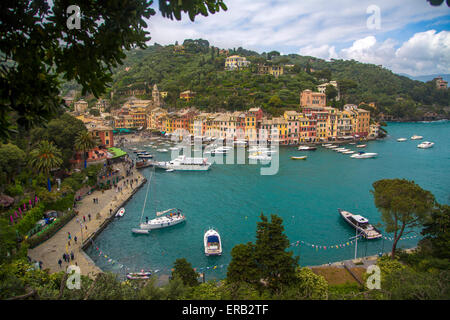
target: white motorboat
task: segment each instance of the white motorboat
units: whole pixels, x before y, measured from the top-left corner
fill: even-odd
[[[425,141],[417,145],[418,149],[419,148],[425,149],[433,147],[434,143],[433,142]]]
[[[402,142],[407,141],[407,138],[398,138],[397,140],[398,142]]]
[[[146,222],[142,222],[140,225],[140,229],[147,230],[159,229],[168,227],[176,225],[185,221],[186,220],[185,216],[181,212],[181,210],[174,208],[159,212],[155,213],[158,217],[149,221],[147,216],[146,218]]]
[[[330,149],[334,149],[339,147],[336,145],[329,145],[331,146],[327,146],[326,148]]]
[[[265,153],[261,152],[257,152],[250,154],[248,157],[249,160],[254,160],[269,161],[271,160],[271,156]]]
[[[327,147],[332,146],[332,144],[322,144],[323,147]]]
[[[267,147],[259,146],[252,146],[247,150],[250,152],[264,152],[268,150],[271,150]]]
[[[269,148],[265,147],[259,147],[253,146],[248,150],[250,154],[251,153],[264,153],[268,155],[273,154],[278,152],[274,149]]]
[[[232,148],[233,147],[229,147],[223,146],[224,147],[219,147],[211,151],[211,154],[225,154],[229,153]]]
[[[237,146],[241,146],[245,147],[247,144],[248,143],[244,140],[236,140],[235,142],[234,140],[234,145]]]
[[[344,153],[351,150],[344,148],[338,151],[340,153]]]
[[[348,150],[345,148],[341,147],[339,148],[334,148],[333,151],[340,152],[343,150]]]
[[[363,152],[360,152],[353,154],[349,157],[359,159],[373,158],[377,156],[379,154],[375,153],[369,153]]]
[[[313,151],[317,149],[316,147],[312,146],[310,146],[302,145],[298,147],[298,150],[301,151]]]
[[[163,153],[168,152],[168,150],[163,148],[164,149],[157,149],[157,151]]]
[[[215,255],[220,255],[222,254],[222,250],[221,239],[219,234],[216,230],[212,229],[210,229],[205,232],[204,237],[204,246],[205,254],[206,256]]]
[[[343,152],[343,154],[352,154],[356,152],[352,150],[348,150],[348,151]]]
[[[156,167],[164,169],[171,169],[183,171],[206,171],[210,169],[211,163],[207,162],[208,158],[190,158],[183,155],[178,157],[173,160],[166,162],[159,162],[155,163]]]
[[[166,172],[173,172],[176,170],[172,169],[167,169]]]
[[[366,239],[376,239],[382,237],[382,235],[380,231],[372,225],[371,225],[367,219],[362,216],[353,214],[347,211],[342,210],[338,208],[338,211],[342,218],[361,233]]]
[[[363,148],[367,146],[366,144],[359,144],[361,145],[356,145],[357,148]]]
[[[411,140],[418,140],[423,139],[423,136],[415,135],[414,134],[411,138]]]
[[[116,217],[121,217],[125,214],[125,210],[122,206],[122,208],[120,208],[116,214]]]

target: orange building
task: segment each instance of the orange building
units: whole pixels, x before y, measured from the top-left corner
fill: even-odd
[[[325,93],[313,92],[311,90],[307,89],[307,90],[302,91],[300,95],[300,107],[310,107],[308,106],[325,107],[326,105],[326,95]]]

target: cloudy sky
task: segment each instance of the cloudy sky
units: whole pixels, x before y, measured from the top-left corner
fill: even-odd
[[[202,38],[208,40],[210,44],[222,48],[234,48],[241,47],[259,52],[276,50],[284,54],[294,53],[328,59],[332,58],[351,59],[385,66],[398,73],[406,73],[414,76],[441,73],[450,73],[450,8],[444,3],[436,8],[424,0],[245,0],[224,0],[229,9],[207,17],[199,16],[192,23],[186,15],[179,21],[162,18],[160,13],[150,19],[149,24],[152,39],[149,43],[169,44],[189,38],[193,39]]]

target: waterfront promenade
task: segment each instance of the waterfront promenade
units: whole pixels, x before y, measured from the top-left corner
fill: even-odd
[[[80,267],[81,274],[93,277],[98,273],[102,272],[87,255],[82,249],[84,243],[98,231],[133,194],[146,180],[134,167],[129,176],[125,176],[125,168],[123,164],[119,164],[115,166],[124,177],[117,185],[123,189],[118,193],[114,187],[109,190],[99,191],[95,191],[89,195],[84,196],[82,200],[77,202],[78,215],[76,216],[47,241],[32,249],[28,250],[28,255],[31,259],[43,262],[42,269],[49,269],[50,273],[66,270],[69,265],[76,265]],[[64,261],[62,257],[65,252],[74,253],[74,259],[68,263]],[[126,184],[127,180],[138,179],[138,183]],[[70,246],[68,244],[68,235],[69,231],[71,235]],[[58,263],[60,258],[62,262],[61,268]],[[98,203],[94,203],[94,198],[98,198]],[[73,241],[75,236],[77,237],[77,242]],[[87,218],[90,213],[91,219]],[[83,222],[84,215],[86,222]],[[83,223],[82,227],[79,221]]]

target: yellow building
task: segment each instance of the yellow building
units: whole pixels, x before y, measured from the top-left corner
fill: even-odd
[[[269,74],[275,76],[276,78],[284,73],[284,70],[283,66],[273,65],[275,66],[259,65],[258,68],[258,73],[261,74]]]
[[[236,70],[247,67],[250,63],[251,62],[247,61],[245,57],[241,57],[238,55],[232,55],[234,56],[227,57],[225,63],[225,69],[228,70]]]
[[[316,118],[317,116],[316,129],[316,138],[320,140],[320,141],[324,141],[328,139],[327,125],[328,115],[328,111],[321,111],[319,112],[315,112]]]
[[[300,113],[297,119],[298,119],[299,125],[299,143],[301,143],[308,142],[310,123],[309,119],[308,118],[303,115],[305,114]]]
[[[328,113],[327,122],[326,121],[327,134],[327,138],[335,140],[337,136],[337,132],[338,114],[340,111],[334,108],[330,107],[326,107],[325,109]]]

